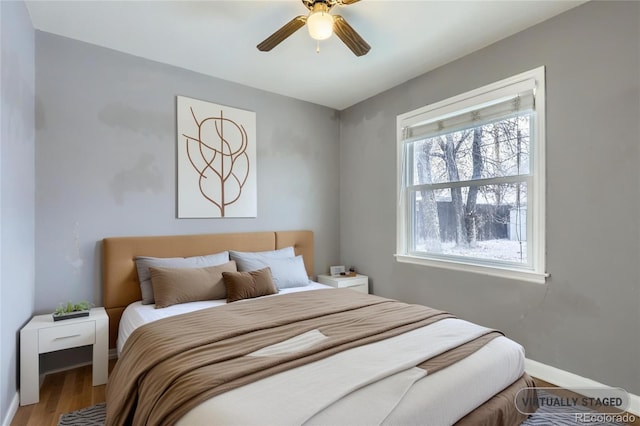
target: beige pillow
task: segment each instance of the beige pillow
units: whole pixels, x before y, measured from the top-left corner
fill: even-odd
[[[238,271],[234,260],[221,265],[202,268],[176,268],[154,267],[149,268],[155,301],[155,308],[162,308],[176,304],[205,300],[225,299],[226,295],[225,285],[223,281],[223,273]]]
[[[228,303],[248,298],[253,298],[277,293],[278,291],[272,279],[270,268],[267,267],[259,270],[247,272],[223,272],[222,275],[226,288]]]

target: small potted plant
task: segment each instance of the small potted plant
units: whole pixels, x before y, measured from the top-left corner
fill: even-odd
[[[53,314],[53,320],[56,321],[80,317],[89,316],[90,310],[92,304],[86,301],[81,301],[76,303],[69,302],[60,304]]]

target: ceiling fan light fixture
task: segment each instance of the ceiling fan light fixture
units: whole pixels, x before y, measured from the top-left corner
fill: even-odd
[[[335,32],[336,36],[357,56],[362,56],[368,53],[370,49],[369,45],[347,22],[343,17],[337,14],[333,16],[329,13],[335,5],[343,6],[350,5],[358,2],[360,0],[301,0],[305,7],[310,11],[308,15],[300,15],[295,17],[256,46],[261,51],[265,52],[271,50],[282,42],[306,24],[309,32],[310,37],[318,41],[316,51],[319,52],[319,41],[327,39]]]
[[[317,11],[313,10],[308,16],[306,22],[309,34],[314,40],[323,40],[328,39],[332,35],[334,22],[333,16],[326,11],[322,10]]]

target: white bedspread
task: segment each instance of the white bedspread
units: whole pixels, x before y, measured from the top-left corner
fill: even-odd
[[[420,346],[419,353],[437,354],[460,341],[467,341],[483,332],[483,327],[457,319],[445,319],[426,327],[383,341],[350,350],[270,377],[212,398],[195,408],[180,420],[179,426],[187,426],[218,424],[253,424],[364,425],[377,424],[400,425],[451,425],[519,378],[524,373],[524,350],[519,344],[505,337],[498,337],[470,356],[447,368],[430,375],[412,366],[416,364],[415,345]],[[119,355],[126,340],[134,329],[147,322],[192,311],[225,304],[224,300],[178,304],[162,309],[136,302],[125,309],[120,324],[117,349]],[[281,345],[251,355],[260,356],[275,350],[294,350],[296,345],[308,345],[323,338],[321,333],[311,333]],[[325,288],[322,284],[312,282],[309,286],[282,290],[280,294]],[[376,350],[372,350],[372,345],[378,345]],[[419,340],[412,333],[421,335]]]
[[[354,348],[315,362],[265,378],[250,385],[237,388],[210,399],[192,410],[179,421],[178,425],[203,425],[207,424],[242,425],[299,425],[307,423],[315,425],[338,424],[381,424],[400,402],[413,384],[425,375],[424,370],[413,368],[417,364],[486,333],[486,328],[458,319],[444,319],[426,327],[421,328],[378,342]],[[349,396],[352,402],[331,407],[334,403]],[[424,417],[420,416],[411,420],[414,424]],[[251,408],[247,410],[247,400]],[[361,404],[353,403],[359,400]]]

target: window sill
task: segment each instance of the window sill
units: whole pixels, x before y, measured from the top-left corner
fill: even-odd
[[[469,272],[478,274],[529,282],[540,284],[545,284],[546,279],[550,275],[546,273],[540,273],[532,271],[520,270],[491,266],[487,266],[468,264],[438,260],[428,259],[420,257],[408,255],[396,254],[395,257],[398,262],[415,264],[424,266],[441,268],[458,271]]]

